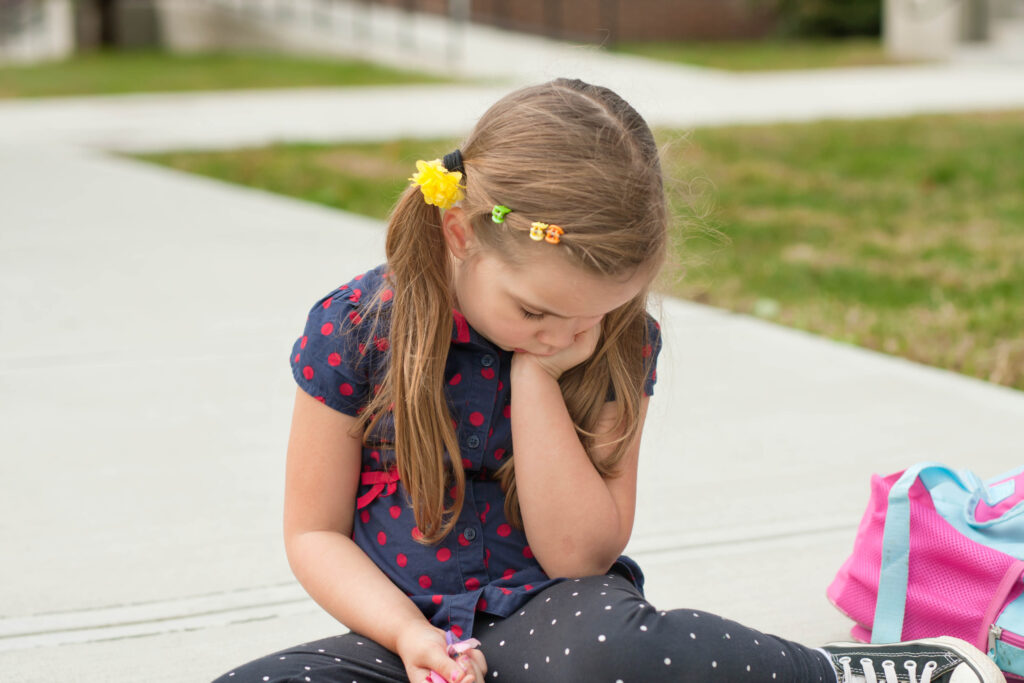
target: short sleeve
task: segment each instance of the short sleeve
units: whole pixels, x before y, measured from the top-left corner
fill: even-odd
[[[654,392],[654,386],[657,381],[657,360],[661,350],[662,344],[660,325],[652,316],[647,315],[647,338],[642,350],[646,371],[646,377],[644,385],[644,394],[647,396],[652,396]]]
[[[303,333],[294,343],[291,358],[292,373],[297,383],[305,392],[334,409],[352,416],[357,415],[368,401],[371,379],[369,360],[366,356],[366,345],[361,339],[361,312],[358,302],[353,302],[350,288],[345,286],[318,300],[310,310]]]
[[[661,350],[662,343],[659,323],[649,314],[646,317],[647,326],[645,339],[641,351],[646,372],[643,390],[645,396],[652,396],[654,392],[654,386],[657,381],[657,360]],[[609,386],[606,401],[615,401],[616,395],[613,386]]]

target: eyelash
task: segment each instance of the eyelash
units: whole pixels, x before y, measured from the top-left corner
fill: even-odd
[[[530,320],[537,320],[543,318],[543,314],[532,313],[524,308],[520,308],[524,318]]]

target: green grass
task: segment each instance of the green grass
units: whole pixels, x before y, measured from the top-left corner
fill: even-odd
[[[426,75],[395,70],[360,61],[294,57],[265,53],[224,53],[179,55],[155,51],[125,51],[84,54],[65,61],[28,66],[0,66],[0,98],[217,90],[327,86],[349,86],[435,82],[440,80]]]
[[[814,40],[775,40],[731,42],[625,42],[613,46],[612,51],[634,54],[660,60],[734,71],[750,71],[852,67],[893,64],[897,62],[886,55],[880,41],[874,39]]]
[[[662,285],[665,292],[739,312],[761,315],[786,325],[1024,390],[1024,168],[1018,151],[1024,148],[1024,111],[1004,114],[919,117],[893,120],[701,129],[687,136],[663,131],[665,169],[676,216],[677,269]],[[383,218],[406,183],[417,158],[435,158],[456,144],[449,140],[330,146],[286,146],[229,152],[146,155],[144,159]]]

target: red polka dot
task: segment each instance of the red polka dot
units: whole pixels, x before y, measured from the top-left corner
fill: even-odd
[[[325,309],[329,309],[332,304],[333,299],[329,298],[322,303],[322,308]],[[344,287],[340,288],[344,290]]]
[[[505,595],[509,595],[513,592],[507,588],[503,587],[501,587],[500,589]]]
[[[481,598],[478,602],[476,609],[479,611],[485,611],[487,608],[488,603],[485,599]]]
[[[349,297],[349,301],[356,303],[360,300],[362,291],[359,289],[352,289],[352,293]]]
[[[374,387],[374,393],[375,395],[379,393],[383,385],[379,384],[375,384]]]
[[[385,532],[381,531],[377,535],[377,540],[380,545],[386,545],[387,539]]]
[[[366,347],[365,343],[360,342],[358,345],[358,349],[360,354],[365,356],[365,349]]]
[[[411,532],[412,539],[419,541],[423,538],[422,532],[418,528],[414,526]]]
[[[454,386],[458,385],[461,381],[462,378],[460,373],[456,373],[449,381],[449,385]]]
[[[365,273],[357,275],[353,278],[356,281],[358,281],[362,279],[364,277]]]
[[[503,381],[499,381],[498,386],[498,390],[501,391],[505,388],[504,387]]]
[[[505,570],[502,576],[503,579],[508,579],[510,578],[516,573],[514,569],[509,568]]]
[[[481,371],[481,375],[486,379],[491,380],[495,378],[495,373],[493,368],[483,368]]]
[[[482,522],[486,523],[486,517],[489,512],[490,508],[491,508],[490,503],[485,503],[485,507],[483,512],[479,516]]]
[[[422,588],[427,589],[431,587],[432,581],[430,577],[426,575],[421,575],[418,580],[419,584]]]
[[[506,524],[501,524],[497,530],[498,535],[502,537],[506,537],[510,535],[512,530],[510,525]]]
[[[362,522],[364,524],[369,522],[370,518],[369,512],[365,510],[361,510],[363,511],[360,511],[360,518]]]
[[[352,386],[347,383],[342,383],[339,388],[340,393],[345,396],[349,396],[353,394],[354,390]]]
[[[459,544],[465,547],[470,545],[470,541],[468,539],[467,540],[463,534],[459,534],[458,539]]]
[[[390,301],[393,297],[394,294],[392,289],[386,289],[381,293],[380,298],[382,302]]]
[[[511,413],[511,409],[510,405],[506,405],[503,410],[503,415],[506,419],[510,419]]]
[[[472,465],[471,461],[467,458],[462,458],[462,462],[464,469],[470,469]]]
[[[505,449],[499,448],[494,451],[494,456],[496,460],[500,460],[504,457],[505,453]]]
[[[304,349],[306,347],[308,340],[308,336],[303,336],[300,341],[300,349]]]
[[[469,419],[470,423],[475,426],[481,426],[484,421],[484,416],[479,412],[474,411],[474,412],[470,414]]]
[[[298,353],[294,356],[293,363],[297,364],[300,361],[301,355],[302,354]]]
[[[398,506],[390,506],[389,512],[393,519],[397,519],[401,514],[401,508]]]
[[[534,555],[531,548],[529,546],[525,546],[523,549],[523,555],[528,559],[533,559]]]
[[[651,356],[653,352],[653,347],[649,344],[643,347],[642,352],[643,358],[647,358]]]
[[[303,369],[303,375],[306,380],[312,380],[314,376],[314,372],[312,366],[305,366]]]
[[[654,322],[654,326],[657,330],[661,330],[660,325],[657,321],[652,321]]]
[[[652,370],[651,377],[651,379],[656,381],[657,377],[657,372],[656,370]]]
[[[329,335],[333,333],[334,327],[333,323],[328,322],[328,323],[323,324],[320,330],[322,335]]]
[[[463,634],[463,629],[457,625],[451,625],[450,629],[456,638],[460,638]]]
[[[475,578],[469,578],[465,583],[466,589],[471,591],[479,588],[481,584],[479,580]]]
[[[533,586],[531,584],[527,584],[523,587],[526,591],[530,591],[533,590]]]
[[[453,501],[456,497],[457,492],[457,488],[456,486],[452,486],[448,491],[448,497],[452,499]]]
[[[443,596],[438,594],[436,594],[432,596],[432,602],[437,605],[441,604],[443,600]],[[428,578],[428,582],[429,581],[429,577],[421,577],[424,578]]]
[[[374,461],[380,462],[380,454],[378,451],[374,450],[375,451],[371,451],[370,455],[371,459],[376,460]]]
[[[336,352],[332,352],[328,357],[328,365],[337,367],[336,366],[340,365],[341,361],[341,355]]]
[[[450,559],[452,554],[450,550],[446,548],[440,548],[436,554],[437,560],[440,562],[446,562]]]
[[[352,323],[358,325],[362,320],[362,316],[356,311],[350,312],[348,317]]]
[[[321,396],[316,396],[315,399],[322,403],[326,403],[325,397]]]
[[[376,348],[380,351],[383,352],[388,350],[390,346],[389,340],[386,338],[377,338],[375,341]]]
[[[491,554],[491,553],[490,549],[486,549],[485,552],[485,557],[484,561],[485,567],[489,567],[489,562]]]
[[[407,566],[408,560],[407,556],[405,554],[399,553],[396,558],[396,562],[398,566],[403,568]]]

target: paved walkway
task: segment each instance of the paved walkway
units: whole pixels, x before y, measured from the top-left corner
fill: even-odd
[[[268,139],[453,133],[468,125],[501,86],[315,93],[124,97],[0,105],[0,544],[0,681],[204,681],[255,655],[339,629],[302,593],[287,568],[280,539],[281,477],[293,385],[287,366],[288,351],[314,298],[383,256],[382,228],[377,221],[110,156],[104,149],[227,144]],[[661,607],[701,607],[810,644],[843,636],[848,624],[824,599],[824,588],[850,548],[872,473],[891,471],[930,458],[992,475],[1018,464],[1024,435],[1024,394],[687,302],[665,300],[660,314],[667,339],[643,447],[638,518],[629,551],[647,570],[650,599]],[[833,77],[817,74],[740,79],[681,69],[673,77],[708,90],[664,91],[671,75],[652,77],[642,62],[635,70],[615,76],[644,108],[662,95],[666,112],[713,111],[707,94],[739,81],[759,84],[749,108],[768,107],[769,93],[807,91],[807,107]],[[958,69],[914,71],[938,79],[915,105],[892,101],[903,71],[871,73],[893,88],[875,112],[935,103]],[[1000,69],[976,69],[968,79],[1000,84],[1003,106],[1019,106],[1020,84]],[[945,99],[961,108],[997,106],[995,95],[973,86]],[[454,122],[421,126],[426,105],[406,106],[413,91],[417,101],[459,112]],[[331,127],[328,112],[348,115],[345,126]],[[323,115],[298,118],[308,104]],[[721,121],[741,113],[722,105]],[[862,113],[871,89],[861,85]]]

